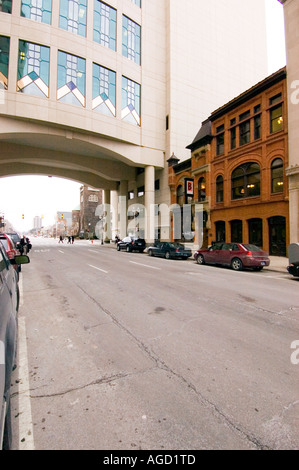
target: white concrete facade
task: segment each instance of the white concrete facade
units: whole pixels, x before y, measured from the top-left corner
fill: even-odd
[[[299,59],[298,61],[299,53],[298,28],[299,20],[299,0],[282,0],[280,1],[284,6],[286,41],[287,67],[288,101],[288,124],[289,146],[289,166],[286,172],[289,178],[289,196],[290,218],[290,243],[299,243]]]
[[[87,17],[86,38],[59,28],[60,0],[52,0],[51,24],[42,23],[20,16],[21,0],[13,0],[11,13],[0,11],[0,35],[10,38],[8,81],[7,89],[1,91],[0,108],[0,177],[24,174],[44,174],[68,178],[105,190],[117,191],[119,195],[128,196],[128,191],[134,191],[133,203],[149,205],[154,201],[158,204],[169,203],[167,160],[174,153],[180,160],[191,156],[186,148],[194,138],[202,121],[215,109],[267,76],[267,61],[264,1],[260,0],[247,2],[218,0],[142,0],[140,9],[132,0],[108,0],[104,2],[117,11],[116,51],[100,45],[93,40],[94,1],[87,1]],[[49,97],[45,98],[17,92],[19,40],[50,47]],[[85,106],[68,104],[57,99],[58,55],[60,50],[86,60]],[[108,116],[95,111],[92,106],[93,62],[116,73],[116,116]],[[141,125],[134,125],[122,119],[122,77],[128,78],[141,86]],[[123,14],[141,27],[141,66],[122,55],[122,22]],[[143,187],[144,196],[137,196],[137,189]],[[137,172],[136,168],[144,168],[144,172]]]

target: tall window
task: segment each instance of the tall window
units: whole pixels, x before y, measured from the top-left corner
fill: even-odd
[[[133,61],[140,66],[141,60],[141,27],[137,24],[128,18],[123,14],[122,46],[122,50],[123,56]]]
[[[216,180],[216,202],[219,203],[223,202],[224,198],[224,185],[223,176],[221,175],[219,175]]]
[[[77,105],[85,106],[85,59],[60,51],[58,51],[58,82],[57,99],[65,103]]]
[[[250,110],[241,114],[239,117],[240,124],[239,125],[239,145],[241,146],[246,144],[250,142]]]
[[[51,24],[51,22],[52,0],[22,0],[21,7],[21,16],[31,19],[35,21],[44,23]]]
[[[9,59],[9,55],[10,37],[0,36],[0,90],[7,89],[8,85],[8,75]]]
[[[261,107],[260,105],[256,105],[254,109],[255,116],[254,117],[254,139],[257,140],[261,138]]]
[[[235,119],[231,119],[230,123],[231,127],[230,134],[230,145],[231,149],[235,149],[236,147],[236,119],[234,118]],[[232,127],[233,126],[235,127]]]
[[[93,63],[93,97],[92,108],[104,114],[112,116],[116,116],[116,73],[108,69],[97,64]]]
[[[116,18],[117,14],[115,9],[98,0],[95,0],[94,7],[94,32],[93,37],[95,41],[104,46],[116,51]]]
[[[18,75],[17,88],[19,92],[42,97],[49,97],[49,71],[50,49],[47,47],[24,41],[19,41]]]
[[[281,93],[273,97],[269,100],[270,110],[270,133],[274,133],[282,130],[283,128],[283,116],[282,112],[283,112],[282,104],[281,99],[282,101],[282,97]]]
[[[11,13],[12,7],[12,0],[0,0],[0,12]]]
[[[140,7],[141,7],[141,0],[131,0],[134,4]]]
[[[205,201],[206,197],[206,186],[205,177],[204,179],[203,177],[199,179],[198,184],[198,202]]]
[[[60,28],[64,29],[84,37],[86,36],[86,18],[87,4],[87,0],[60,0],[60,9],[59,24]]]
[[[279,158],[277,158],[272,162],[271,169],[271,192],[274,193],[279,193],[283,192],[283,184],[284,186],[283,179],[283,160]]]
[[[182,207],[184,204],[184,190],[183,185],[179,185],[177,189],[177,204]]]
[[[250,162],[242,165],[233,171],[231,180],[232,192],[232,199],[238,199],[256,196],[260,196],[260,168],[258,164]]]
[[[222,125],[218,127],[217,126],[216,131],[217,135],[216,136],[216,149],[217,155],[220,155],[224,153],[224,125]]]
[[[122,77],[122,120],[140,126],[141,122],[141,86],[135,82],[125,77]]]

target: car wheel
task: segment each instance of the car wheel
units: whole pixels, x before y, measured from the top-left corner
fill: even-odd
[[[238,258],[234,258],[231,263],[231,268],[236,271],[239,271],[243,269],[243,265],[241,260]]]
[[[117,251],[120,251],[120,246],[118,244],[117,249]]]
[[[196,260],[197,264],[202,265],[206,264],[205,263],[205,261],[203,255],[200,254],[198,255]]]
[[[128,253],[132,251],[131,250],[130,246],[128,246],[127,245],[126,250]]]
[[[170,259],[170,253],[168,250],[165,254],[165,258],[168,259]]]
[[[153,250],[148,250],[149,257],[150,256],[154,256]]]

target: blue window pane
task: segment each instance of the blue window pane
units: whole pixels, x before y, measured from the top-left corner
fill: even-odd
[[[31,19],[35,21],[42,22],[47,24],[51,24],[51,22],[52,0],[22,0],[21,5],[21,16]]]
[[[11,13],[12,9],[12,0],[2,0],[2,2],[0,4],[0,12]]]
[[[122,52],[123,56],[131,60],[140,65],[141,61],[141,27],[136,23],[131,20],[124,15],[123,16],[122,43]]]
[[[10,38],[4,36],[0,36],[0,89],[2,88],[7,89],[8,83],[8,74],[9,58],[9,54]]]
[[[97,64],[93,63],[93,101],[92,105],[93,109],[104,114],[112,116],[116,116],[116,73],[108,69]]]
[[[17,88],[19,92],[36,95],[42,97],[49,97],[49,71],[50,49],[47,47],[24,41],[19,41],[18,75]]]
[[[84,37],[86,36],[86,24],[87,8],[87,4],[86,0],[60,0],[60,11],[59,24],[60,28],[64,29]]]
[[[141,115],[141,86],[135,82],[126,78],[127,77],[122,77],[122,119],[127,122],[140,126],[141,125],[140,121]]]
[[[93,37],[96,42],[115,51],[116,49],[116,10],[113,8],[98,0],[95,0],[94,9],[94,33]]]
[[[57,80],[58,86],[57,95],[57,99],[65,103],[74,104],[80,106],[85,106],[85,80],[86,72],[85,59],[60,51],[58,51],[58,75]]]

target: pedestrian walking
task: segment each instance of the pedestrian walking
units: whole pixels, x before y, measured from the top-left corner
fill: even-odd
[[[59,243],[63,243],[63,238],[60,234],[59,241]]]

